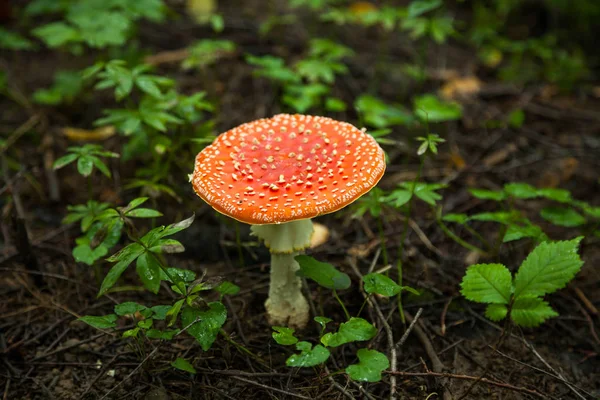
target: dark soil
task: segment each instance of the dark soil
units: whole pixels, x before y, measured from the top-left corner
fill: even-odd
[[[404,296],[407,326],[399,318],[395,302],[378,299],[362,313],[381,330],[367,346],[389,354],[388,332],[378,313],[385,316],[394,340],[398,342],[417,313],[419,320],[397,352],[397,376],[385,373],[382,382],[365,385],[350,381],[344,373],[329,375],[356,361],[356,345],[347,345],[334,350],[326,368],[292,369],[284,365],[293,348],[275,344],[262,307],[268,291],[268,252],[252,244],[247,227],[218,216],[194,194],[183,171],[174,171],[170,182],[181,198],[180,202],[165,196],[157,198],[157,208],[166,215],[158,222],[167,224],[197,213],[193,226],[179,235],[187,252],[168,258],[172,265],[232,281],[241,287],[241,293],[224,300],[230,314],[224,329],[230,338],[219,337],[210,351],[203,352],[193,338],[182,334],[169,343],[122,340],[119,335],[134,322],[105,333],[76,320],[79,316],[110,314],[115,303],[129,300],[149,305],[170,303],[173,298],[166,285],[158,295],[132,291],[96,298],[98,288],[92,268],[75,263],[70,252],[79,233],[78,225],[60,225],[68,204],[84,203],[88,195],[73,167],[54,172],[48,166],[71,145],[59,130],[66,125],[87,128],[112,101],[107,92],[79,104],[54,108],[18,104],[0,97],[1,135],[8,137],[24,129],[26,134],[10,147],[11,159],[21,167],[5,166],[0,195],[10,194],[14,200],[1,203],[3,241],[0,248],[0,391],[5,399],[294,399],[389,398],[392,378],[399,399],[531,399],[586,399],[600,397],[600,268],[599,238],[591,236],[582,243],[583,269],[568,287],[547,298],[560,315],[536,329],[512,328],[499,352],[491,350],[504,329],[483,317],[484,308],[461,298],[458,285],[468,265],[478,262],[502,262],[514,270],[533,247],[527,240],[505,244],[495,258],[481,258],[452,241],[439,229],[429,208],[416,202],[404,247],[404,282],[425,292],[421,297]],[[600,100],[579,89],[564,95],[547,85],[520,88],[495,80],[492,73],[479,65],[474,49],[455,41],[427,48],[429,81],[419,86],[396,71],[416,51],[408,38],[397,35],[390,39],[384,70],[376,71],[376,46],[383,34],[377,30],[324,27],[320,35],[341,38],[358,52],[350,63],[350,73],[339,78],[334,94],[351,104],[357,96],[372,89],[390,101],[402,101],[411,93],[434,91],[443,83],[437,78],[449,72],[461,77],[476,73],[483,82],[479,94],[464,101],[465,115],[462,121],[430,127],[446,139],[438,157],[426,160],[424,180],[449,184],[443,199],[444,212],[472,212],[495,209],[493,204],[472,198],[465,189],[472,187],[495,189],[510,181],[569,189],[575,198],[600,206]],[[216,114],[218,132],[247,121],[281,112],[277,90],[268,81],[254,77],[243,54],[277,54],[292,60],[302,53],[309,35],[303,23],[282,28],[267,39],[258,39],[258,17],[267,3],[222,1],[219,6],[228,24],[220,38],[234,40],[242,51],[203,73],[179,71],[177,64],[161,63],[157,71],[176,78],[182,92],[206,91],[220,105]],[[383,267],[375,219],[352,219],[348,210],[317,219],[332,231],[328,243],[311,251],[318,260],[330,262],[352,277],[352,287],[339,294],[353,316],[361,307],[360,275]],[[0,53],[0,64],[8,71],[12,86],[25,95],[50,83],[55,70],[82,68],[94,62],[93,58],[43,50],[33,53]],[[170,25],[142,25],[138,42],[151,54],[182,48],[197,39],[216,35],[182,17]],[[398,144],[386,148],[391,160],[380,186],[387,189],[416,176],[418,168],[414,138],[424,131],[397,127],[390,137]],[[121,187],[140,165],[132,162],[111,165],[118,174],[113,182],[98,178],[94,186],[94,197],[121,205],[139,194]],[[343,322],[342,310],[330,293],[309,282],[305,289],[318,313]],[[386,245],[394,266],[405,222],[398,211],[384,217]],[[554,239],[574,238],[578,230],[552,227],[537,216],[544,202],[536,200],[517,204]],[[525,124],[519,129],[485,127],[489,119],[502,119],[515,107],[526,110]],[[198,373],[194,376],[169,367],[177,356],[192,361]],[[492,242],[498,237],[498,225],[482,223],[473,226]],[[304,340],[318,342],[318,325],[297,333]],[[242,234],[244,263],[240,265],[235,238],[238,227]],[[139,285],[132,267],[123,278],[125,284]],[[109,149],[119,149],[120,137],[112,137],[102,144]],[[342,120],[357,121],[353,110],[332,116]],[[485,371],[485,378],[471,387]]]

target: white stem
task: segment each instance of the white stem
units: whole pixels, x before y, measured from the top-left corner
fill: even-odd
[[[301,328],[307,325],[309,317],[309,307],[307,301],[303,295],[301,289],[302,283],[300,278],[295,274],[299,269],[299,265],[294,258],[298,253],[291,253],[287,254],[271,254],[271,265],[269,297],[265,304],[270,324]]]

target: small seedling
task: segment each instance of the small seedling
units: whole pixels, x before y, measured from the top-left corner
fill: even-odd
[[[485,314],[491,320],[498,321],[508,317],[517,325],[525,327],[537,327],[549,318],[559,316],[542,297],[549,294],[563,287],[573,279],[583,264],[578,254],[578,247],[582,237],[567,241],[547,242],[539,244],[529,255],[521,265],[513,279],[508,268],[501,264],[477,264],[469,267],[461,283],[461,292],[468,300],[488,304]]]

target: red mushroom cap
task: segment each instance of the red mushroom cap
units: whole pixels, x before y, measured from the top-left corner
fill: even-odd
[[[241,125],[222,134],[197,155],[191,182],[197,194],[216,210],[239,221],[251,224],[270,224],[310,218],[338,210],[353,202],[374,187],[384,174],[385,166],[384,152],[372,137],[348,123],[318,116],[280,114],[271,118],[258,120]]]

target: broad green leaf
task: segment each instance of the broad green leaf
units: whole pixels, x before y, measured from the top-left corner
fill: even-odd
[[[152,318],[156,320],[165,320],[168,312],[171,308],[173,306],[167,305],[158,305],[150,308],[150,309],[153,313]]]
[[[396,188],[388,195],[382,198],[382,200],[392,205],[397,208],[401,207],[409,202],[412,196],[412,192],[406,189]]]
[[[546,237],[544,233],[540,227],[536,225],[530,224],[523,225],[513,224],[509,224],[506,231],[502,242],[508,242],[521,239],[522,238],[528,237],[536,239],[539,241],[544,241]]]
[[[377,351],[362,348],[358,350],[357,355],[360,363],[351,365],[346,368],[346,372],[350,377],[352,379],[357,381],[372,382],[377,382],[381,380],[381,372],[390,367],[389,359],[384,354]]]
[[[502,201],[502,200],[506,199],[506,194],[503,190],[497,191],[490,190],[473,188],[469,189],[469,193],[474,197],[479,199],[486,200]]]
[[[283,345],[290,345],[295,344],[299,341],[294,335],[295,330],[291,328],[284,327],[278,326],[273,326],[272,328],[275,332],[272,333],[272,337],[278,344]]]
[[[119,304],[115,305],[114,310],[115,314],[121,316],[134,314],[139,311],[145,310],[147,307],[144,306],[134,302],[124,302]]]
[[[525,183],[509,183],[504,186],[504,191],[509,195],[516,198],[523,199],[527,199],[534,198],[539,196],[537,188]]]
[[[224,305],[219,302],[212,302],[208,304],[209,310],[201,310],[188,306],[184,308],[181,316],[183,326],[185,327],[192,324],[187,331],[191,336],[195,337],[204,351],[208,351],[217,337],[219,331],[226,320],[227,316],[227,311]],[[193,323],[196,319],[199,322]]]
[[[72,254],[76,262],[82,262],[88,265],[93,265],[96,261],[104,256],[108,253],[107,247],[102,245],[92,249],[89,244],[80,244],[72,249]]]
[[[541,243],[533,250],[522,264],[515,276],[514,285],[515,286],[514,295],[517,300],[522,297],[531,297],[542,296],[546,294],[551,293],[565,286],[576,274],[580,269],[583,263],[578,254],[578,247],[583,237],[579,237],[568,241],[546,242]]]
[[[468,300],[485,303],[508,304],[510,300],[512,280],[510,271],[503,264],[477,264],[469,267],[461,283],[461,292]]]
[[[531,298],[526,297],[524,298],[517,299],[513,305],[511,312],[511,318],[517,325],[525,327],[537,327],[549,318],[558,316],[558,313],[550,307],[548,303],[540,298],[533,297]]]
[[[146,330],[152,327],[153,323],[153,320],[151,319],[146,319],[139,321],[137,324],[137,326],[145,330]]]
[[[542,188],[537,190],[538,195],[548,199],[563,203],[567,203],[573,201],[571,194],[568,190],[563,189],[551,188]]]
[[[346,322],[341,324],[337,333],[328,333],[321,337],[321,343],[328,347],[337,347],[343,344],[358,341],[365,341],[374,337],[378,331],[371,323],[361,318],[353,317]]]
[[[150,291],[156,294],[160,288],[161,276],[161,270],[160,263],[152,253],[148,252],[145,252],[137,258],[136,270],[145,287]]]
[[[488,304],[488,305],[485,312],[486,317],[493,321],[499,321],[503,319],[507,316],[508,310],[507,305],[503,304]]]
[[[116,322],[118,317],[114,314],[110,314],[103,316],[84,316],[78,319],[82,321],[95,328],[104,329],[113,328],[117,326]]]
[[[414,99],[414,111],[416,116],[423,121],[433,122],[434,123],[461,119],[462,115],[462,108],[460,104],[452,102],[447,102],[440,100],[437,96],[430,94],[424,94],[426,95],[419,96]]]
[[[176,360],[171,363],[171,366],[180,370],[194,374],[196,374],[196,371],[192,364],[190,363],[186,360],[182,358],[178,357]]]
[[[130,329],[123,332],[122,337],[123,338],[137,337],[138,333],[139,334],[140,329],[139,327],[135,327],[137,328]]]
[[[240,292],[240,287],[231,282],[227,281],[224,281],[214,288],[214,289],[222,295],[235,295]]]
[[[330,355],[330,351],[321,345],[312,346],[309,342],[303,341],[296,343],[296,349],[302,352],[299,354],[294,354],[286,360],[286,365],[290,367],[312,367],[326,362]]]
[[[388,297],[394,296],[400,292],[402,288],[398,284],[388,277],[382,274],[378,273],[371,273],[363,276],[364,288],[365,292],[370,293],[368,294],[374,293]]]
[[[546,220],[550,222],[555,225],[566,227],[575,227],[583,225],[586,223],[586,219],[579,213],[572,208],[562,207],[547,207],[541,210],[540,215]]]
[[[300,255],[295,257],[300,266],[300,270],[296,272],[298,276],[310,278],[320,285],[327,288],[337,290],[350,288],[350,279],[348,275],[339,271],[332,265],[328,263],[319,262],[312,257],[304,255]]]
[[[85,177],[89,176],[91,173],[93,169],[94,164],[93,162],[93,158],[89,156],[80,156],[77,160],[77,169],[80,174]]]
[[[170,280],[169,276],[173,277],[176,281],[187,282],[193,282],[196,278],[196,274],[192,271],[184,269],[169,267],[167,270],[168,275],[161,271],[161,279],[173,283],[177,283]]]

